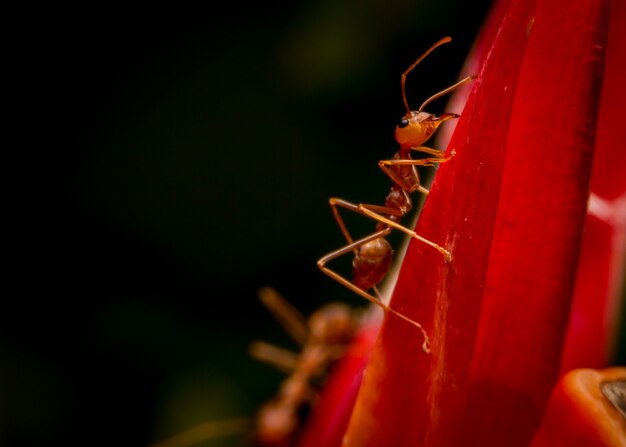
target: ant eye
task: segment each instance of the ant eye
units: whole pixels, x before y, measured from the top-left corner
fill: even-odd
[[[398,124],[398,128],[402,128],[406,127],[409,123],[409,120],[405,118],[402,118]]]

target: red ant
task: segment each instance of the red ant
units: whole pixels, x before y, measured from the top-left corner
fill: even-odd
[[[204,440],[240,434],[245,431],[250,431],[246,444],[251,447],[290,447],[296,444],[302,425],[303,415],[315,404],[327,373],[334,363],[340,359],[351,342],[358,326],[359,318],[357,313],[344,304],[338,303],[327,304],[315,312],[307,319],[274,289],[266,287],[259,290],[259,298],[300,347],[302,352],[297,353],[260,341],[254,342],[250,347],[250,355],[290,374],[282,383],[277,394],[258,411],[253,423],[246,419],[237,419],[221,421],[213,421],[202,424],[166,440],[153,445],[150,447],[188,447]]]
[[[251,355],[289,373],[289,377],[283,382],[276,396],[260,409],[256,418],[253,445],[265,447],[287,447],[294,444],[301,426],[301,415],[310,409],[317,399],[319,389],[333,363],[342,357],[356,330],[358,319],[354,311],[346,305],[338,303],[327,304],[312,314],[307,320],[277,292],[270,288],[262,288],[259,294],[261,301],[274,315],[296,342],[302,346],[301,352],[297,354],[263,342],[255,342],[250,349]]]
[[[420,236],[413,231],[399,224],[402,217],[410,211],[412,204],[409,194],[418,191],[426,195],[429,191],[421,185],[416,166],[430,166],[450,160],[454,155],[454,151],[446,157],[444,152],[423,146],[443,122],[453,118],[459,118],[458,114],[446,113],[439,116],[422,111],[429,103],[474,79],[474,77],[467,77],[430,97],[415,111],[410,109],[406,98],[405,87],[406,76],[429,54],[437,47],[451,41],[451,37],[445,37],[433,45],[408,68],[401,76],[402,96],[406,110],[395,130],[395,137],[400,147],[392,159],[379,161],[379,167],[394,182],[383,206],[370,204],[355,204],[333,196],[329,201],[333,215],[348,244],[343,247],[324,256],[316,264],[326,274],[359,295],[381,307],[384,311],[392,313],[419,328],[425,337],[423,348],[425,352],[429,352],[427,335],[421,325],[391,308],[380,299],[366,292],[373,288],[378,296],[376,287],[386,275],[390,268],[392,259],[392,249],[386,238],[394,228],[438,250],[447,262],[451,262],[452,254],[444,248]],[[357,241],[353,240],[339,212],[340,207],[371,218],[377,221],[376,232]],[[350,252],[354,252],[352,282],[327,267],[326,263]],[[412,159],[410,154],[413,150],[436,156],[434,158]]]

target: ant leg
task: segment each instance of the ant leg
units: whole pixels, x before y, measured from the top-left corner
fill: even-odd
[[[416,147],[412,147],[411,150],[422,152],[437,156],[439,158],[445,158],[445,151],[431,148],[424,146],[420,146]]]
[[[361,204],[357,205],[338,198],[331,198],[334,207],[341,207],[369,217],[379,222],[384,223],[390,227],[395,228],[416,239],[434,248],[444,255],[445,261],[450,262],[452,258],[451,254],[447,250],[431,241],[420,236],[413,231],[383,216],[379,213],[391,215],[403,215],[397,210],[377,205]],[[352,242],[344,248],[333,253],[340,253],[336,257],[346,253],[348,247],[355,252],[358,247],[371,240],[371,236],[360,240],[360,244],[356,242]]]
[[[401,176],[390,167],[393,166],[433,166],[437,163],[443,163],[448,161],[456,155],[454,149],[449,156],[441,158],[405,159],[383,160],[379,161],[378,164],[381,170],[405,191],[411,192],[416,190],[426,195],[430,192],[430,191],[419,184],[419,179],[416,172],[412,175],[417,179],[418,184],[417,187],[408,183],[406,179]],[[437,155],[443,155],[443,151],[439,151],[425,147],[414,148],[417,149],[426,149]]]
[[[338,225],[348,244],[353,244],[353,239],[350,234],[344,221],[339,212],[338,207],[342,207],[351,211],[358,212],[358,207],[351,203],[335,197],[330,197],[329,202],[333,215]]]
[[[268,364],[285,373],[290,374],[296,369],[299,359],[299,355],[293,352],[275,346],[262,341],[254,341],[249,348],[249,352],[251,356],[258,360]]]
[[[436,158],[403,159],[387,160],[381,161],[385,165],[402,165],[425,166],[433,166],[438,163],[444,163],[449,161],[456,155],[456,151],[453,148],[450,152],[450,155],[446,156],[444,151],[440,151],[423,146],[411,149],[416,150],[436,155]]]
[[[429,338],[422,325],[390,307],[379,299],[368,293],[331,269],[326,266],[328,262],[350,252],[357,250],[361,246],[371,241],[388,235],[392,229],[386,228],[337,250],[330,253],[318,260],[317,264],[321,271],[339,283],[360,296],[380,307],[383,311],[391,313],[419,329],[424,337],[422,348],[424,352],[429,353]]]
[[[353,239],[348,231],[344,221],[339,212],[339,207],[341,207],[357,213],[359,213],[358,206],[356,205],[338,198],[332,197],[329,200],[329,201],[334,217],[344,236],[348,244],[353,244]],[[381,296],[377,286],[373,287],[374,292],[379,299],[381,299]],[[354,254],[357,255],[357,251],[358,250],[354,249]],[[392,212],[397,214],[397,209]]]
[[[340,207],[359,214],[366,215],[361,208],[366,207],[369,209],[374,209],[381,213],[392,215],[402,216],[403,214],[401,211],[383,206],[374,205],[366,204],[356,204],[337,198],[330,198],[331,206],[335,209]],[[354,242],[350,239],[348,242],[351,244]]]
[[[447,262],[451,262],[452,258],[451,253],[442,247],[420,236],[413,231],[373,211],[366,205],[359,205],[359,209],[362,213],[371,218],[403,232],[413,238],[434,248],[442,254]]]
[[[300,345],[304,345],[308,336],[309,329],[306,318],[295,308],[280,294],[274,289],[270,287],[262,287],[258,292],[260,300],[293,339]]]

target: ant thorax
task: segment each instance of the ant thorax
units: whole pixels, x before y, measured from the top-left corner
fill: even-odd
[[[410,197],[405,190],[404,190],[395,183],[391,188],[391,189],[385,200],[385,206],[389,208],[399,210],[401,216],[389,215],[387,216],[393,221],[399,221],[401,217],[408,213],[412,208],[412,202]],[[414,169],[410,169],[410,175],[402,175],[410,184],[415,183],[415,190],[419,185],[419,179],[416,174],[412,175]],[[408,168],[413,168],[411,165]],[[399,172],[399,175],[404,174]],[[407,168],[405,165],[404,168]],[[380,229],[382,229],[381,225]]]

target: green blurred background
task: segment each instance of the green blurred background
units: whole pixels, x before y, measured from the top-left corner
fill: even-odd
[[[257,301],[257,289],[272,284],[306,314],[330,299],[361,305],[362,301],[317,271],[315,260],[343,244],[326,199],[333,195],[359,202],[381,203],[390,184],[375,162],[396,152],[393,130],[403,111],[399,85],[400,73],[431,44],[445,35],[453,36],[453,42],[434,53],[407,80],[408,101],[416,107],[428,96],[455,81],[490,2],[395,0],[384,2],[303,0],[295,2],[230,2],[206,13],[181,7],[144,10],[55,7],[38,13],[38,19],[25,23],[16,39],[29,45],[19,56],[24,75],[11,87],[22,98],[21,105],[33,118],[22,132],[26,162],[11,190],[16,192],[15,232],[9,234],[17,246],[8,275],[19,286],[5,298],[0,344],[2,352],[0,442],[4,445],[123,445],[144,446],[206,421],[250,416],[275,391],[283,375],[247,356],[248,343],[259,338],[293,348],[287,336]],[[355,233],[371,230],[371,222],[354,221]],[[239,445],[236,438],[204,445]],[[432,103],[432,112],[442,112],[445,100]]]

